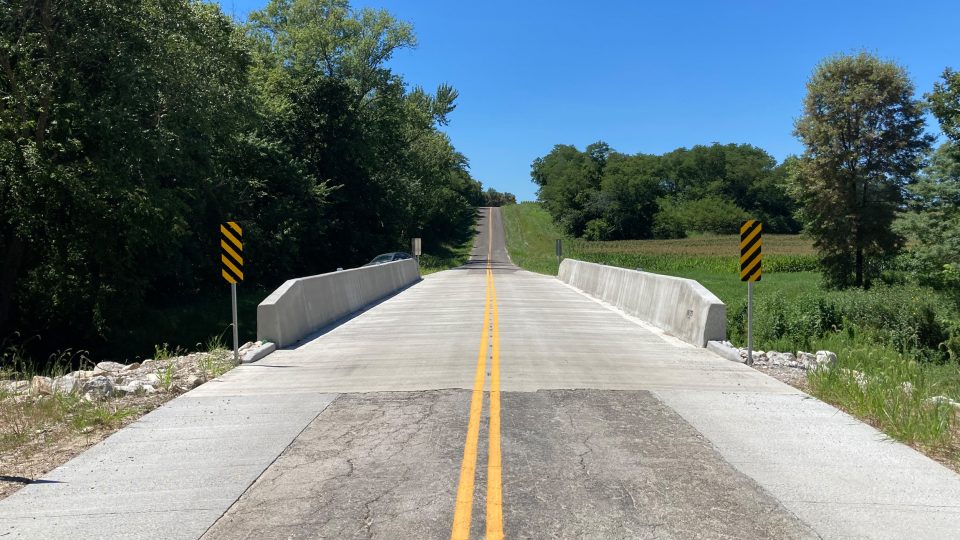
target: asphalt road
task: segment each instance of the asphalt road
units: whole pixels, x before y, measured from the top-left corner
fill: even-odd
[[[960,476],[831,407],[758,372],[667,336],[549,277],[518,270],[508,258],[498,209],[483,210],[471,261],[462,268],[438,273],[296,348],[282,350],[185,395],[48,476],[52,484],[32,485],[0,504],[0,537],[235,538],[882,538],[955,538],[960,527]]]

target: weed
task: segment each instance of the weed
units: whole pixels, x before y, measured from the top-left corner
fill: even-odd
[[[0,379],[28,379],[36,375],[56,377],[77,369],[84,369],[92,364],[88,350],[75,350],[71,348],[56,351],[50,354],[45,362],[38,362],[28,354],[28,346],[32,340],[38,340],[40,336],[34,336],[20,342],[20,334],[16,332],[0,341]]]
[[[165,389],[169,390],[172,385],[175,371],[175,367],[172,362],[168,362],[157,370],[157,374],[160,379],[160,385]]]
[[[173,347],[172,349],[168,343],[163,343],[163,345],[154,345],[154,354],[153,358],[158,362],[164,361],[174,357],[182,355],[185,351],[179,347]]]
[[[70,407],[69,424],[77,433],[86,433],[95,429],[112,427],[118,425],[123,419],[136,414],[137,410],[104,403],[93,403],[81,400],[74,406]]]
[[[223,333],[210,337],[204,346],[206,353],[199,358],[198,364],[209,380],[220,376],[236,366],[233,357],[232,350],[228,349],[223,339]]]

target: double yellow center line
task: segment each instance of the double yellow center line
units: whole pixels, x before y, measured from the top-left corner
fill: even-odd
[[[502,500],[502,480],[500,430],[500,392],[498,312],[496,291],[492,270],[492,228],[491,211],[488,210],[487,222],[488,242],[485,295],[484,320],[472,394],[470,412],[463,459],[461,467],[451,539],[456,540],[465,540],[469,538],[472,513],[477,454],[487,361],[488,355],[491,360],[489,401],[490,406],[486,509],[486,539],[491,540],[503,539]]]

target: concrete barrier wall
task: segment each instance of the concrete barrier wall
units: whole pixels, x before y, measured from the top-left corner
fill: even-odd
[[[419,280],[420,276],[418,263],[412,259],[288,280],[257,306],[257,339],[275,343],[279,347],[288,346],[332,323],[347,316],[384,297]]]
[[[561,262],[558,278],[579,289],[653,325],[676,337],[704,348],[709,340],[725,340],[726,321],[725,306],[717,297],[696,281],[586,262],[572,259],[566,259]]]

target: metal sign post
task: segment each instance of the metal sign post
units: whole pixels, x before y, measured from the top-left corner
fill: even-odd
[[[243,270],[243,257],[242,228],[235,222],[231,221],[220,225],[220,239],[222,271],[222,276],[231,286],[232,316],[234,362],[239,363],[238,313],[236,284],[244,279]]]
[[[753,361],[752,352],[753,352],[752,331],[752,317],[753,281],[748,281],[748,307],[747,316],[748,320],[747,325],[747,338],[748,364],[752,365]]]
[[[562,239],[557,239],[556,242],[556,253],[558,264],[559,265],[562,261]]]
[[[238,332],[237,288],[236,283],[232,283],[231,286],[232,310],[233,343],[234,357],[234,362],[239,364],[239,354],[238,349],[239,345]]]
[[[761,223],[756,220],[748,220],[742,224],[740,231],[741,235],[740,246],[740,279],[748,284],[747,336],[747,363],[752,365],[753,361],[752,323],[753,283],[762,279],[762,230]]]
[[[419,258],[422,254],[421,242],[421,238],[417,237],[416,238],[412,238],[411,243],[411,248],[412,254],[419,262]]]

